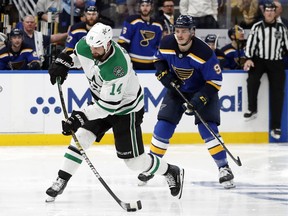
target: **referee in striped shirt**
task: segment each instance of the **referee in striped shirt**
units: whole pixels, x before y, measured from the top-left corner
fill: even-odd
[[[273,138],[280,139],[281,135],[281,117],[284,98],[285,74],[283,58],[283,54],[285,50],[288,50],[288,43],[287,28],[281,23],[276,21],[276,6],[272,1],[264,3],[264,9],[263,13],[264,19],[258,22],[253,25],[247,40],[245,55],[246,55],[247,59],[244,65],[244,70],[248,71],[247,87],[248,95],[248,108],[249,112],[244,114],[244,118],[248,120],[256,118],[257,114],[257,97],[260,84],[260,80],[263,74],[266,72],[268,76],[269,84],[270,98],[271,118],[270,125],[271,131],[270,133]]]

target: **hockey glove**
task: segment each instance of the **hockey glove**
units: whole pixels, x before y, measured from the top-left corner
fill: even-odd
[[[196,92],[193,96],[191,100],[190,99],[190,104],[188,104],[186,105],[187,107],[187,111],[186,109],[185,114],[190,115],[193,111],[194,110],[198,111],[202,109],[208,102],[209,100],[205,93],[200,92]],[[192,106],[192,107],[190,106],[191,104]],[[185,106],[185,104],[183,105]]]
[[[73,111],[71,115],[66,121],[62,121],[62,134],[67,136],[72,134],[72,132],[71,131],[75,132],[77,131],[79,127],[83,126],[86,121],[88,120],[84,113],[80,111]]]
[[[167,88],[169,89],[173,89],[172,85],[171,87],[171,82],[174,82],[177,88],[178,86],[179,88],[180,84],[183,84],[183,82],[170,72],[169,73],[166,69],[166,71],[157,71],[155,75],[156,75],[157,79]]]
[[[62,85],[68,74],[69,69],[73,66],[72,58],[67,54],[65,53],[60,53],[53,64],[49,67],[48,71],[50,75],[50,80],[53,86],[56,82],[56,78],[59,77],[61,78],[61,85]]]

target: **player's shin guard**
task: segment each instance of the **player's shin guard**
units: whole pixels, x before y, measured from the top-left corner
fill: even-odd
[[[46,195],[47,193],[48,197],[45,202],[53,202],[58,195],[62,194],[69,180],[76,171],[82,162],[82,156],[77,148],[71,145],[70,145],[67,150],[64,156],[64,159],[61,167],[58,173],[58,176],[55,182],[54,181],[51,187],[49,187],[46,191]]]

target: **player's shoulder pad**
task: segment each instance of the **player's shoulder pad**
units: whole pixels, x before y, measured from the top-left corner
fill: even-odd
[[[76,55],[81,55],[91,59],[93,58],[91,53],[90,48],[86,42],[86,36],[83,37],[76,43],[74,53],[76,50]]]
[[[6,46],[1,49],[0,50],[0,58],[1,58],[5,57],[9,55],[8,52],[9,54],[8,47]]]
[[[77,22],[79,23],[75,23],[75,24],[71,26],[70,31],[71,32],[77,29],[82,29],[82,28],[86,29],[86,23],[84,22]]]
[[[142,20],[140,15],[135,14],[137,15],[132,15],[128,17],[127,16],[126,22],[130,23],[134,22],[138,19]]]
[[[160,43],[160,49],[173,49],[177,47],[178,46],[174,34],[169,34],[171,35],[167,35],[163,37]]]
[[[197,37],[195,37],[194,36],[192,45],[190,49],[191,53],[192,53],[198,57],[206,61],[211,58],[212,54],[213,56],[213,51],[204,41]]]

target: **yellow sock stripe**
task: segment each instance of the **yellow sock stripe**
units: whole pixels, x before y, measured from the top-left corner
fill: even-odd
[[[224,150],[224,149],[220,144],[216,146],[215,146],[210,149],[208,149],[209,152],[212,156]]]
[[[150,146],[150,150],[153,154],[154,153],[158,155],[164,155],[166,153],[166,149],[162,149],[153,145],[152,143]]]

